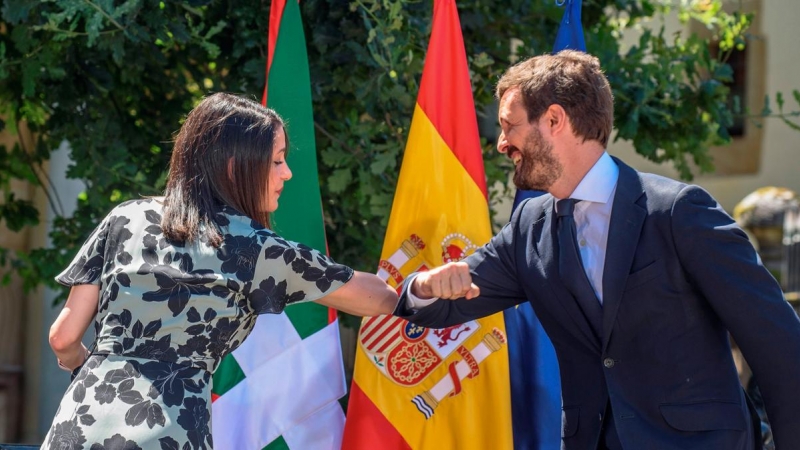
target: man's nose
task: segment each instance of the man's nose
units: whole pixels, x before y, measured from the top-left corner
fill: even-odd
[[[508,142],[506,139],[504,132],[501,132],[497,142],[497,151],[503,154],[507,153],[507,150],[509,146]]]

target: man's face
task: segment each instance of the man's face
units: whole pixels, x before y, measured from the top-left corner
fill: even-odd
[[[513,161],[515,168],[513,182],[518,189],[547,191],[552,184],[557,180],[563,171],[563,167],[553,153],[553,144],[542,135],[541,128],[541,119],[533,122],[528,121],[527,113],[522,102],[521,94],[518,89],[513,89],[506,92],[500,101],[499,114],[499,119],[502,131],[497,146],[498,151],[507,155]]]

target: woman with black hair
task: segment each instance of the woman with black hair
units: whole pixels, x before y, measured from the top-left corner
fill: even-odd
[[[270,230],[270,214],[276,210],[283,186],[292,176],[285,159],[289,142],[280,116],[255,102],[222,92],[205,98],[189,114],[175,139],[165,197],[129,201],[114,208],[90,236],[68,268],[55,279],[71,289],[68,300],[50,330],[50,342],[61,367],[76,374],[64,397],[42,449],[119,448],[212,449],[210,426],[210,379],[222,358],[239,346],[252,330],[258,314],[279,313],[291,302],[313,301],[353,314],[367,316],[392,313],[398,299],[395,291],[374,275],[353,270],[308,247],[282,238]],[[93,319],[97,338],[91,353],[80,340]]]

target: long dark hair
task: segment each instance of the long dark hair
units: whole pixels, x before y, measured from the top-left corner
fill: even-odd
[[[218,247],[222,241],[221,231],[214,218],[224,205],[230,206],[266,227],[270,227],[270,213],[265,210],[268,178],[272,160],[273,145],[277,134],[285,124],[277,113],[253,101],[226,93],[216,93],[205,98],[190,112],[175,139],[166,188],[161,226],[166,237],[177,242],[191,242],[200,237],[214,247]]]

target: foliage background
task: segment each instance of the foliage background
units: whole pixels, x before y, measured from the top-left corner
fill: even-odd
[[[12,231],[37,224],[43,216],[31,202],[15,198],[8,183],[19,178],[43,187],[57,216],[50,234],[53,246],[22,253],[0,249],[0,258],[21,275],[28,290],[51,279],[68,261],[100,218],[120,201],[144,195],[158,195],[164,187],[171,138],[192,106],[208,92],[229,91],[259,99],[264,88],[269,2],[265,0],[45,0],[4,0],[0,14],[0,130],[19,134],[23,123],[33,132],[33,146],[0,147],[0,218]],[[330,252],[337,260],[362,270],[375,271],[423,65],[432,14],[431,0],[303,0],[301,5],[308,45],[322,193]],[[673,164],[685,178],[713,168],[707,148],[728,141],[726,128],[737,111],[727,94],[732,69],[725,63],[729,50],[745,44],[751,16],[723,13],[719,0],[584,0],[583,21],[589,52],[599,56],[615,92],[617,139],[631,140],[638,152],[655,161]],[[461,0],[458,5],[482,133],[487,176],[493,197],[505,194],[509,163],[494,151],[493,82],[518,58],[550,51],[563,10],[551,0]],[[85,182],[75,215],[65,217],[63,204],[75,199],[59,199],[47,180],[47,157],[65,140],[70,144],[72,162],[67,176]],[[659,19],[674,11],[685,21],[696,20],[711,28],[723,51],[712,57],[707,42],[693,36],[665,35]],[[619,41],[624,31],[649,23],[638,44],[621,54]],[[779,116],[791,126],[797,127],[783,111],[783,97],[778,97]],[[768,104],[760,115],[770,115]]]

